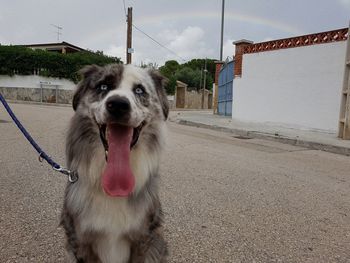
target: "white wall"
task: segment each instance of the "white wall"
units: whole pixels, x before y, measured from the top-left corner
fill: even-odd
[[[45,88],[49,88],[50,86],[54,87],[54,85],[59,85],[57,86],[61,89],[70,90],[74,90],[75,86],[74,82],[71,81],[67,79],[52,78],[35,75],[23,76],[18,75],[12,76],[0,75],[0,87],[6,87],[29,88],[40,88],[40,82],[42,82]]]
[[[340,42],[263,52],[243,55],[242,78],[234,78],[233,93],[233,108],[232,117],[242,120],[257,122],[273,122],[308,128],[337,131],[338,126],[341,92],[344,69],[346,41]]]

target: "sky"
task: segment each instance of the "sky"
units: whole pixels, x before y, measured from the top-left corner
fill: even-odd
[[[52,43],[58,42],[53,24],[63,27],[60,42],[65,41],[86,49],[102,51],[106,54],[119,57],[125,62],[126,36],[126,18],[123,0],[0,0],[0,44],[5,45]],[[132,62],[136,65],[152,63],[163,65],[165,61],[173,59],[183,63],[194,58],[207,58],[219,59],[220,53],[221,0],[124,0],[126,8],[133,7],[133,24],[173,52],[162,48],[145,35],[133,28],[133,49]],[[348,27],[350,18],[350,0],[225,0],[224,49],[223,58],[232,57],[234,52],[233,41],[244,39],[259,42],[325,31]]]

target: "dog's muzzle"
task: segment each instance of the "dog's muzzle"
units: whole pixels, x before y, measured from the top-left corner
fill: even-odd
[[[107,118],[107,122],[106,124],[99,125],[100,136],[102,143],[105,149],[106,153],[108,153],[108,131],[108,127],[107,123],[113,123],[118,123],[121,125],[129,126],[128,125],[131,113],[131,107],[130,102],[127,98],[116,95],[109,98],[106,102]],[[131,143],[130,148],[132,148],[136,145],[140,135],[141,131],[144,126],[145,122],[142,122],[139,126],[133,129],[133,135]]]

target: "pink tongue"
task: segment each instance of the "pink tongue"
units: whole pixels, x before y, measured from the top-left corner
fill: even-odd
[[[130,145],[132,140],[133,132],[133,128],[128,127],[116,124],[109,124],[108,127],[108,156],[107,165],[103,173],[102,178],[102,185],[104,190],[108,195],[113,196],[127,196],[133,191],[135,180],[130,167]]]

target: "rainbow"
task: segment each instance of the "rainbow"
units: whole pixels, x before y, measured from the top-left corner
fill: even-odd
[[[301,35],[305,33],[301,31],[298,28],[282,23],[278,21],[256,16],[246,14],[242,14],[228,11],[225,11],[225,19],[226,27],[228,26],[228,22],[234,21],[235,22],[240,22],[252,24],[258,26],[267,26],[269,27],[291,35]],[[142,16],[138,18],[135,18],[135,23],[142,25],[162,22],[172,20],[177,20],[184,19],[188,20],[201,19],[214,19],[220,21],[221,17],[221,13],[212,11],[187,11],[183,12],[177,12],[165,14],[148,16]]]

